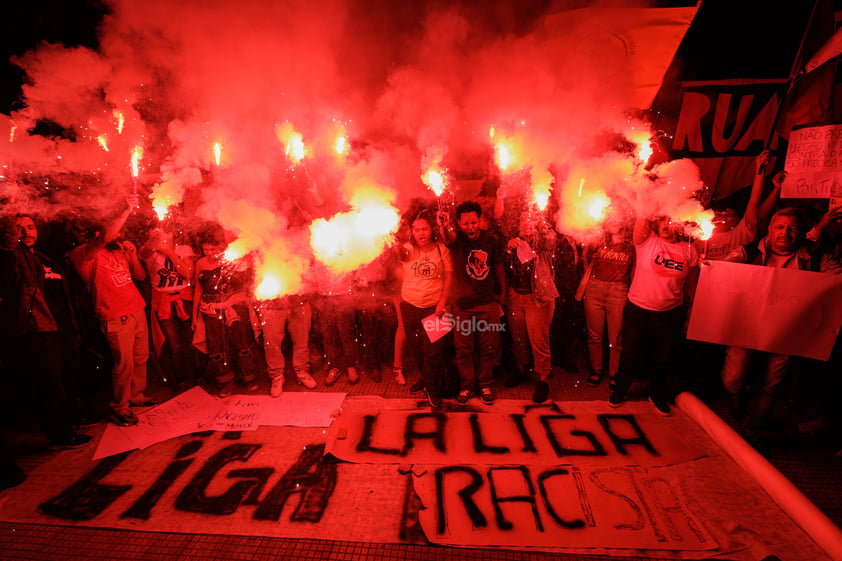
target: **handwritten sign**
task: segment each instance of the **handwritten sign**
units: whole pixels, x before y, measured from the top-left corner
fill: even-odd
[[[842,322],[842,276],[830,274],[717,261],[702,267],[687,335],[689,339],[736,346],[779,354],[800,356],[822,360],[828,359]]]
[[[108,424],[93,459],[99,459],[138,448],[142,449],[165,440],[202,430],[239,431],[254,430],[260,425],[280,426],[325,427],[330,426],[334,412],[341,406],[345,393],[297,392],[286,392],[279,399],[261,395],[244,396],[237,395],[221,400],[212,396],[197,386],[138,416],[139,422],[136,426],[122,427]]]
[[[720,450],[690,418],[679,411],[669,419],[658,418],[649,403],[628,401],[618,410],[603,402],[564,402],[538,405],[525,401],[498,400],[493,407],[504,414],[532,415],[539,425],[526,424],[524,434],[486,432],[486,418],[478,418],[483,441],[489,447],[509,446],[512,454],[484,453],[486,462],[460,462],[460,448],[447,447],[448,454],[427,455],[434,463],[400,463],[379,453],[381,464],[339,462],[326,454],[325,428],[259,426],[255,431],[198,432],[92,462],[90,447],[65,451],[33,470],[24,484],[0,493],[0,517],[4,522],[90,526],[137,531],[275,537],[397,544],[444,544],[473,547],[503,546],[510,549],[617,557],[633,555],[665,559],[712,558],[739,561],[830,561],[753,479]],[[590,433],[618,463],[588,461],[588,457],[567,455],[554,461],[518,462],[517,454],[529,439],[542,449],[542,416],[574,414],[582,425],[557,427],[548,419],[562,446],[584,450]],[[633,416],[656,451],[663,449],[663,439],[679,439],[705,456],[670,466],[652,458],[633,426],[622,419],[608,428],[633,453],[623,454],[592,420],[600,414]],[[345,400],[341,413],[381,415],[418,406],[418,400],[373,400],[362,396]],[[407,425],[396,423],[373,427],[371,445],[402,442]],[[470,404],[453,419],[454,429],[471,413]],[[472,448],[481,443],[468,441],[461,448]],[[514,553],[501,553],[497,556],[524,557]],[[258,396],[245,396],[243,406]],[[655,433],[670,428],[662,438]]]
[[[842,196],[842,124],[797,128],[792,131],[787,152],[785,168],[787,175],[782,187],[781,198],[825,198]]]
[[[546,465],[572,460],[585,465],[670,465],[698,458],[701,454],[684,445],[680,436],[651,413],[638,415],[609,410],[595,411],[590,404],[569,401],[564,407],[507,413],[487,412],[482,413],[427,411],[382,411],[365,414],[344,412],[337,418],[329,433],[327,452],[342,460],[358,463],[472,464],[485,463]]]
[[[251,399],[250,396],[234,396],[231,398],[227,399],[226,407],[218,411],[210,420],[207,424],[200,425],[200,430],[233,431],[247,431],[256,430],[260,423],[261,415],[261,403],[256,399]]]
[[[610,468],[585,468],[575,465],[527,466],[521,465],[458,466],[420,466],[422,474],[415,477],[415,488],[425,508],[418,513],[427,538],[434,543],[456,545],[468,542],[479,545],[517,546],[527,543],[533,546],[593,547],[595,543],[604,548],[616,547],[642,549],[703,550],[715,549],[717,545],[694,514],[688,509],[677,481],[673,480],[668,470],[629,466]]]

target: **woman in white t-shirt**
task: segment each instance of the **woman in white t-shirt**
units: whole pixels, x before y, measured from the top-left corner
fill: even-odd
[[[452,273],[452,265],[448,248],[435,239],[435,217],[430,210],[421,210],[412,220],[410,242],[401,248],[400,257],[403,267],[403,280],[401,290],[400,311],[406,335],[407,348],[415,354],[416,365],[421,371],[430,404],[435,407],[442,405],[438,377],[442,367],[444,339],[440,338],[432,343],[421,322],[424,318],[435,316],[438,321],[444,322],[445,305],[448,297]],[[395,377],[399,384],[404,379],[399,367],[395,366]]]
[[[623,314],[623,346],[619,369],[615,378],[616,386],[609,398],[609,405],[617,408],[626,398],[634,376],[646,371],[651,372],[649,398],[661,415],[668,416],[670,412],[667,378],[673,349],[681,333],[685,318],[685,302],[691,302],[698,276],[699,255],[692,243],[680,240],[677,226],[666,217],[660,217],[653,221],[638,218],[634,225],[635,263],[628,298]]]

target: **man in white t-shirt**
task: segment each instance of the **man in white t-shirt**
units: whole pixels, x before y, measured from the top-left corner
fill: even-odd
[[[681,333],[686,315],[685,304],[691,302],[698,276],[699,255],[693,245],[679,239],[677,227],[665,216],[654,221],[638,218],[635,223],[633,237],[636,254],[636,260],[628,295],[629,299],[623,314],[623,348],[618,372],[615,378],[616,385],[609,398],[609,405],[617,408],[625,401],[634,376],[642,373],[645,369],[651,372],[649,399],[663,416],[670,416],[669,396],[666,382],[674,347]]]
[[[771,157],[769,150],[764,150],[758,157],[756,163],[757,168],[749,200],[742,218],[732,206],[714,207],[715,216],[714,221],[715,229],[708,240],[695,240],[696,249],[706,260],[724,260],[730,252],[744,245],[752,243],[756,237],[759,229],[767,220],[779,198],[781,186],[787,173],[779,171],[772,179],[773,189],[761,203],[763,187],[765,177],[764,172]]]

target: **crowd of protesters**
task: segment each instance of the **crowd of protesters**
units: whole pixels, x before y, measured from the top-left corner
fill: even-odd
[[[714,259],[840,274],[840,207],[823,212],[810,229],[804,209],[778,202],[783,173],[774,176],[767,187],[762,170],[770,159],[767,151],[757,158],[758,172],[742,217],[734,207],[716,208],[716,231],[708,242],[688,240],[669,216],[626,216],[605,226],[596,243],[580,243],[561,232],[551,218],[557,209],[537,210],[522,193],[509,193],[491,178],[476,197],[453,208],[415,199],[392,245],[373,263],[354,272],[336,276],[314,260],[305,274],[310,291],[259,302],[254,298],[255,268],[251,255],[229,260],[223,256],[232,236],[216,223],[190,229],[175,221],[136,220],[133,228],[125,228],[130,216],[143,214],[138,196],[128,196],[118,216],[100,226],[51,221],[53,243],[47,247],[39,217],[21,214],[5,216],[0,224],[3,351],[0,358],[6,376],[26,370],[45,437],[56,448],[85,446],[92,438],[76,430],[96,421],[91,360],[110,371],[108,420],[123,427],[137,424],[136,408],[158,404],[146,394],[148,363],[178,393],[200,383],[222,398],[239,391],[257,392],[260,377],[269,377],[271,397],[281,397],[288,376],[306,389],[331,386],[345,375],[351,385],[366,376],[425,394],[431,408],[441,408],[446,398],[464,406],[474,397],[493,405],[496,379],[510,387],[531,383],[534,403],[549,399],[553,365],[574,374],[587,363],[586,384],[596,388],[608,377],[609,405],[620,408],[637,378],[648,380],[648,395],[657,412],[669,416],[675,375],[700,267]],[[730,347],[709,353],[704,363],[718,370],[736,422],[750,424],[767,417],[786,374],[797,372],[795,358]],[[838,342],[829,362],[809,365],[829,384],[840,384],[831,374],[840,362]],[[8,454],[2,453],[3,485],[13,484],[23,476]],[[757,383],[749,377],[753,357],[766,363]],[[838,412],[827,402],[824,415],[838,432]],[[291,361],[284,360],[286,334],[291,342]]]

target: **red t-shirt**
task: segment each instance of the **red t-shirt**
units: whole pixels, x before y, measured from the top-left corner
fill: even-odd
[[[145,308],[145,302],[134,284],[131,274],[129,263],[122,251],[114,251],[103,248],[99,250],[93,259],[84,260],[84,252],[85,244],[73,250],[71,254],[71,260],[91,292],[96,314],[103,321],[120,318],[125,315],[129,315]]]

